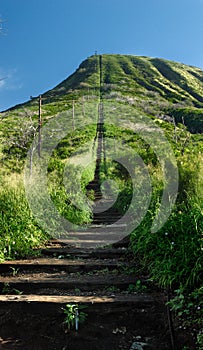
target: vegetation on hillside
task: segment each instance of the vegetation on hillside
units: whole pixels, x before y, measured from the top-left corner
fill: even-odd
[[[47,171],[47,185],[49,194],[60,215],[79,224],[91,223],[91,206],[84,199],[80,192],[71,193],[70,189],[73,180],[78,184],[77,171],[82,174],[80,187],[85,194],[86,185],[94,178],[95,164],[89,164],[84,172],[78,163],[84,156],[89,146],[89,152],[95,152],[95,141],[97,117],[97,105],[101,97],[105,100],[108,117],[104,126],[105,137],[116,144],[125,157],[125,149],[132,149],[129,158],[137,153],[146,167],[151,179],[152,191],[150,205],[142,222],[131,234],[131,245],[143,268],[148,270],[153,280],[162,287],[172,291],[173,298],[170,302],[170,306],[181,319],[184,327],[189,327],[196,336],[198,349],[203,349],[202,317],[203,215],[203,171],[202,167],[203,155],[203,73],[201,69],[179,63],[156,58],[116,55],[102,55],[102,71],[100,71],[100,57],[95,55],[82,62],[76,72],[53,89],[42,95],[42,114],[43,126],[48,124],[59,114],[67,113],[68,132],[62,138],[50,156]],[[23,173],[26,159],[34,162],[31,157],[34,137],[37,141],[38,121],[38,97],[28,102],[1,113],[0,118],[0,133],[1,137],[0,156],[1,167],[0,176],[1,181],[0,198],[1,211],[0,224],[0,260],[32,254],[34,248],[42,245],[49,237],[33,216],[26,200],[23,184]],[[173,151],[179,172],[179,184],[177,200],[169,219],[157,232],[151,232],[151,225],[159,209],[164,187],[163,173],[156,152],[146,137],[144,140],[141,134],[131,127],[142,120],[151,120],[163,132]],[[132,182],[128,173],[116,162],[111,160],[111,154],[101,169],[101,178],[109,177],[116,185],[112,187],[112,191],[119,194],[115,204],[120,211],[125,213],[132,198]],[[64,187],[63,176],[65,170],[69,174]],[[122,112],[129,107],[134,116]],[[80,204],[79,209],[73,205],[74,201]],[[137,173],[140,183],[145,180]],[[137,197],[141,207],[142,198]],[[75,114],[72,120],[73,108]]]

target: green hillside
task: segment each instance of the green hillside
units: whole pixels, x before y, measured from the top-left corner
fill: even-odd
[[[113,194],[119,193],[115,207],[123,216],[128,209],[133,196],[133,183],[131,177],[135,177],[139,185],[136,189],[138,193],[132,210],[142,211],[144,207],[143,201],[149,204],[141,224],[132,230],[130,237],[132,249],[142,268],[148,270],[151,278],[161,287],[173,290],[172,308],[182,319],[183,327],[187,326],[195,334],[201,350],[203,341],[201,332],[202,324],[201,312],[202,308],[203,220],[203,71],[198,68],[162,59],[127,55],[94,55],[83,61],[73,74],[54,88],[42,93],[41,114],[43,130],[41,137],[49,140],[41,158],[40,151],[41,144],[38,137],[39,123],[39,97],[0,113],[0,133],[1,137],[0,156],[0,178],[1,182],[0,197],[1,214],[0,221],[0,260],[27,256],[34,253],[32,248],[42,246],[50,237],[41,223],[42,218],[39,214],[37,219],[31,211],[25,194],[24,181],[24,173],[28,172],[37,179],[41,190],[36,202],[40,201],[47,189],[49,196],[47,202],[52,201],[60,216],[78,225],[90,224],[93,218],[91,203],[94,199],[94,192],[87,192],[87,185],[94,180],[96,164],[91,163],[83,170],[82,163],[88,152],[95,156],[96,152],[96,139],[99,127],[108,141],[105,146],[106,157],[99,169],[101,180],[109,179],[115,182],[111,188]],[[120,152],[122,160],[127,160],[129,166],[133,163],[135,155],[142,165],[136,167],[131,174],[115,161],[110,160],[116,151]],[[156,230],[152,230],[154,220],[161,221],[162,210],[166,214],[168,207],[171,211],[163,225]],[[47,222],[51,222],[54,231],[59,232],[58,220],[52,221],[52,212],[47,205]],[[46,165],[46,181],[40,179],[39,168],[43,161]],[[101,109],[101,101],[104,109],[104,123],[98,122],[98,105]],[[177,196],[172,190],[166,193],[166,189],[178,181]],[[35,189],[31,182],[30,201],[35,200]],[[149,177],[151,181],[151,188],[144,186]],[[166,209],[162,205],[162,198],[165,194]],[[65,185],[63,179],[64,171],[67,175]],[[89,198],[90,202],[85,201],[84,196]],[[138,191],[147,188],[145,192]],[[59,140],[55,145],[54,139]],[[36,142],[32,143],[35,136]]]
[[[104,97],[111,95],[119,99],[129,101],[136,109],[150,115],[160,118],[174,117],[179,123],[180,119],[180,115],[183,115],[185,124],[191,132],[196,133],[202,132],[203,118],[203,72],[201,69],[183,64],[162,59],[137,56],[123,55],[102,55],[102,72],[100,76],[99,67],[99,56],[94,55],[83,61],[74,73],[54,88],[43,94],[43,112],[44,116],[50,116],[67,109],[71,100],[76,99],[82,96],[98,96],[100,88],[100,78],[102,85],[102,93]],[[21,105],[14,107],[2,114],[3,117],[9,115],[16,115],[16,111],[23,113],[27,107],[32,114],[37,111],[37,102],[34,98],[33,100]]]

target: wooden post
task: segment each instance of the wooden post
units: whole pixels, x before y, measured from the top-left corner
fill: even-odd
[[[72,119],[73,131],[75,131],[75,102],[73,99],[72,104]]]
[[[85,114],[85,108],[84,103],[85,105],[85,99],[83,94],[82,101],[82,113],[84,118]]]
[[[42,113],[41,109],[42,105],[42,97],[40,94],[39,99],[39,106],[38,121],[38,154],[40,158],[41,156],[41,136],[42,120]]]
[[[171,118],[173,118],[174,130],[174,137],[176,144],[177,142],[177,133],[176,122],[174,116]]]

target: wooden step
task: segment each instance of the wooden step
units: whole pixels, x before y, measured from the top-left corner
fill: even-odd
[[[121,248],[101,249],[86,249],[72,248],[68,247],[56,248],[43,249],[41,250],[42,254],[50,256],[58,256],[62,255],[67,256],[77,257],[85,259],[86,258],[109,259],[113,259],[121,257],[124,257],[127,253],[127,249],[125,248]]]
[[[108,268],[109,270],[116,269],[121,266],[121,263],[114,260],[89,261],[63,259],[47,258],[40,258],[38,259],[24,260],[6,261],[0,264],[0,272],[8,272],[12,273],[12,270],[19,269],[24,271],[29,270],[35,271],[36,270],[40,270],[44,269],[47,270],[51,269],[52,271],[57,270],[62,270],[68,272],[88,272],[92,270],[99,270],[103,269]],[[123,266],[126,266],[126,264],[122,263]]]
[[[54,240],[56,246],[60,247],[67,245],[71,248],[87,248],[97,250],[113,244],[122,240],[125,238],[125,231],[126,225],[119,225],[113,224],[109,227],[108,225],[100,225],[95,223],[94,225],[90,226],[85,229],[77,231],[72,231],[67,234],[67,239],[65,236],[61,241],[56,239]],[[122,247],[122,245],[119,246]]]
[[[102,290],[106,288],[111,287],[117,288],[120,290],[127,290],[128,286],[136,283],[136,278],[131,276],[120,275],[99,276],[98,275],[86,276],[82,275],[77,278],[73,278],[66,274],[55,274],[53,277],[53,274],[44,274],[39,277],[37,273],[36,275],[27,276],[11,277],[5,277],[1,279],[0,286],[2,292],[6,284],[8,284],[11,291],[15,289],[24,293],[28,292],[33,291],[37,292],[38,290],[47,289],[49,293],[55,294],[57,290],[63,290],[67,291],[71,290],[75,290],[76,288],[82,292],[87,291],[91,291]]]
[[[113,297],[104,296],[98,297],[100,296],[79,296],[75,295],[67,296],[55,296],[49,295],[51,296],[43,295],[0,295],[0,304],[5,302],[10,303],[17,303],[21,302],[26,303],[55,303],[60,304],[73,303],[102,304],[106,303],[121,304],[127,304],[125,303],[134,304],[150,304],[158,302],[163,302],[163,296],[160,294],[158,298],[150,294],[144,293],[146,294],[128,295],[121,295]]]

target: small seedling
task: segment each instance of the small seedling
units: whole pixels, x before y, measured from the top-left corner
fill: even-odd
[[[106,291],[109,292],[114,292],[112,293],[116,292],[119,292],[120,290],[118,287],[114,286],[110,286],[106,288]]]
[[[19,289],[11,288],[10,284],[6,282],[5,284],[4,282],[4,285],[2,289],[2,294],[12,294],[10,293],[14,294],[19,295],[23,294],[23,292],[18,290]]]
[[[14,288],[15,289],[12,289],[13,294],[20,295],[24,294],[23,293],[23,292],[19,290]]]
[[[137,280],[136,284],[129,284],[127,292],[128,291],[129,293],[144,292],[147,290],[147,287],[143,285],[142,284],[141,280]]]
[[[11,290],[9,283],[5,282],[2,289],[2,294],[9,294]]]
[[[82,310],[86,308],[86,306],[85,305],[71,304],[66,304],[66,307],[62,309],[65,315],[65,319],[64,322],[67,326],[69,331],[70,330],[75,328],[75,329],[77,332],[79,328],[79,324],[80,324],[84,323],[87,317],[87,314],[80,310]]]
[[[19,268],[11,267],[10,268],[12,271],[12,276],[14,277],[18,274],[19,270]]]
[[[76,288],[74,289],[75,293],[81,293],[81,290],[78,288]]]

